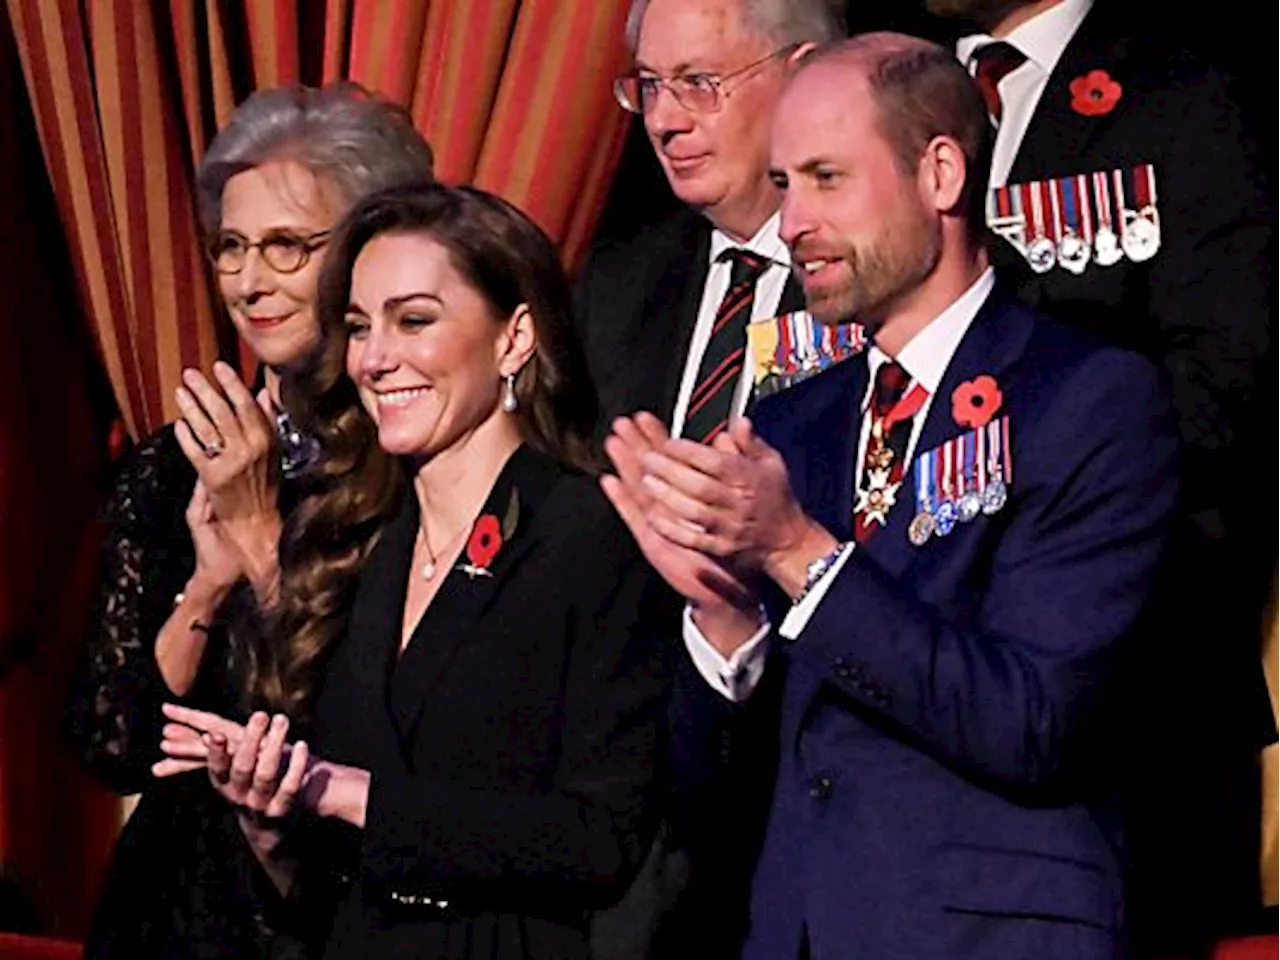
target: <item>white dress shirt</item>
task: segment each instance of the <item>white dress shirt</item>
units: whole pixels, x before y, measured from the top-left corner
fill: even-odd
[[[679,437],[682,433],[691,395],[696,386],[701,363],[712,333],[717,313],[729,286],[732,262],[717,262],[722,251],[733,248],[746,249],[769,260],[770,264],[757,281],[750,322],[755,322],[776,316],[791,266],[790,252],[779,236],[780,215],[776,212],[762,226],[755,236],[745,243],[739,243],[718,229],[713,230],[710,246],[708,272],[672,417],[671,434]],[[745,409],[753,380],[750,362],[744,362],[744,368],[734,395],[732,413],[737,416]]]
[[[897,360],[911,378],[911,384],[921,384],[929,393],[914,419],[903,462],[909,464],[936,394],[956,350],[994,286],[994,270],[989,268],[958,298],[924,328],[900,351]],[[726,659],[700,633],[687,604],[683,619],[683,638],[692,660],[702,676],[717,691],[732,701],[744,700],[755,687],[763,673],[771,627],[766,621],[753,637]],[[797,640],[856,546],[852,543],[846,545],[833,565],[784,618],[778,632],[787,640]],[[870,404],[877,372],[881,365],[892,359],[873,342],[866,353],[870,374],[860,407],[862,415],[855,474],[855,490],[861,485],[871,423]]]
[[[1002,78],[997,86],[1001,98],[1002,117],[996,136],[989,180],[990,188],[1005,186],[1019,148],[1053,70],[1093,4],[1093,0],[1064,0],[1023,23],[1001,39],[1014,47],[1027,58],[1025,62]],[[957,44],[956,55],[972,74],[975,69],[974,54],[982,47],[998,41],[985,33],[962,37]]]

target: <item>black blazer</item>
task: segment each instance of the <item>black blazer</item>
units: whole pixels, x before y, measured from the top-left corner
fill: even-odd
[[[1138,753],[1148,766],[1135,776],[1133,831],[1136,868],[1132,904],[1138,943],[1169,952],[1191,952],[1214,934],[1239,927],[1258,902],[1256,749],[1276,736],[1257,655],[1259,616],[1274,582],[1275,540],[1273,377],[1274,287],[1274,202],[1222,73],[1129,20],[1118,0],[1099,0],[1065,50],[1047,84],[1010,171],[1011,184],[1150,163],[1155,165],[1162,244],[1146,263],[1091,264],[1078,277],[1060,267],[1036,276],[1007,244],[996,245],[997,260],[1018,269],[1020,294],[1047,314],[1144,353],[1165,370],[1184,443],[1182,524],[1176,534],[1161,608],[1164,618],[1141,657],[1136,713],[1146,723]],[[1105,70],[1123,89],[1112,112],[1094,118],[1073,111],[1070,81],[1093,70]]]
[[[364,835],[330,821],[328,837],[310,836],[301,887],[328,892],[309,901],[313,921],[335,917],[325,957],[585,958],[589,913],[618,899],[649,846],[662,779],[660,758],[671,639],[678,629],[677,609],[593,481],[525,447],[511,456],[483,510],[503,519],[517,496],[519,524],[481,577],[452,570],[402,653],[397,656],[404,596],[418,524],[417,499],[410,493],[367,562],[345,636],[336,649],[317,700],[312,746],[319,756],[369,769],[373,776]]]
[[[1274,205],[1223,74],[1164,40],[1133,30],[1117,2],[1098,1],[1066,48],[1050,78],[1017,153],[1007,181],[1012,184],[1154,163],[1163,245],[1145,264],[1123,260],[1107,268],[1091,263],[1079,276],[1059,267],[1039,276],[1018,262],[1020,293],[1050,316],[1088,328],[1106,340],[1144,353],[1168,373],[1184,439],[1189,444],[1188,510],[1223,510],[1223,470],[1230,470],[1234,436],[1240,429],[1271,337],[1274,281]],[[1072,110],[1071,81],[1094,70],[1104,70],[1122,86],[1122,95],[1111,113],[1086,117]],[[1022,259],[1003,242],[996,247],[1001,263],[1012,264]]]
[[[671,217],[631,237],[602,242],[593,250],[579,276],[576,291],[578,323],[590,370],[600,398],[599,436],[603,439],[613,418],[646,409],[670,424],[708,272],[712,226],[702,215],[684,207]],[[793,276],[788,278],[779,306],[780,314],[804,308],[803,290]]]
[[[682,732],[672,760],[672,790],[659,840],[622,904],[598,918],[592,947],[602,960],[713,960],[734,955],[745,923],[750,874],[762,841],[775,764],[777,715],[781,685],[772,679],[744,705],[720,699],[711,712],[687,710],[688,693],[706,685],[680,647],[670,725]],[[647,409],[670,425],[709,268],[711,224],[699,213],[686,208],[633,236],[597,244],[577,280],[576,319],[600,400],[597,440],[604,440],[615,417]],[[793,275],[784,286],[778,313],[804,309],[804,296]]]

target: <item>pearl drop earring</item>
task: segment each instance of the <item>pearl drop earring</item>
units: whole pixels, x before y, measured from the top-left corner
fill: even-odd
[[[514,413],[518,407],[518,401],[514,387],[515,374],[509,374],[505,376],[505,392],[502,401],[502,409],[508,413]]]

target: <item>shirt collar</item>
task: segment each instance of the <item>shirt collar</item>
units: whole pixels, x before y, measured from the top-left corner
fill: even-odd
[[[1064,0],[1020,25],[1003,38],[1047,74],[1051,73],[1093,4],[1094,0]],[[997,41],[985,33],[966,35],[957,42],[957,56],[966,66],[970,65],[974,54],[980,47]]]
[[[733,248],[746,249],[766,258],[783,267],[789,268],[791,264],[790,252],[779,236],[780,220],[780,213],[775,211],[751,239],[744,243],[738,242],[719,229],[713,229],[710,246],[710,262],[714,265],[722,252]]]
[[[994,270],[989,266],[967,290],[913,337],[899,353],[897,360],[914,382],[921,384],[932,395],[936,392],[958,346],[994,286]],[[867,391],[863,400],[864,411],[869,402],[871,389],[880,366],[892,359],[872,341],[868,349],[868,363],[870,374]]]

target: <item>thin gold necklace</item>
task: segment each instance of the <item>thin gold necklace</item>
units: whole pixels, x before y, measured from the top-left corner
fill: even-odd
[[[429,542],[424,513],[423,520],[419,527],[419,536],[428,556],[428,561],[421,566],[421,575],[424,580],[431,580],[438,571],[439,554],[433,551]],[[457,540],[471,528],[465,526],[462,530],[450,537],[441,550],[441,554],[447,553]]]

